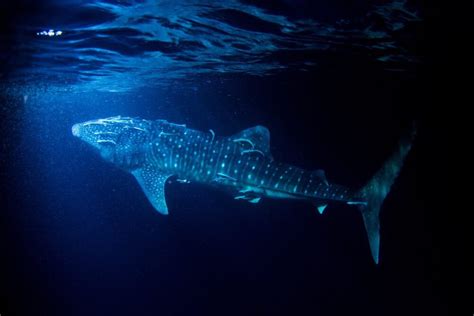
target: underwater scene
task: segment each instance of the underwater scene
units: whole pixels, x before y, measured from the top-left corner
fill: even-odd
[[[442,89],[438,69],[444,54],[439,50],[440,8],[436,2],[402,0],[330,1],[292,0],[95,0],[21,0],[0,2],[0,120],[1,229],[0,316],[25,315],[457,315],[454,311],[467,305],[454,291],[453,273],[443,229],[442,190],[432,172],[442,169],[436,160],[439,121],[433,120],[432,106]]]

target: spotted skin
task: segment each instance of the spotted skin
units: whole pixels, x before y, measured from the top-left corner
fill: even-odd
[[[337,201],[353,201],[354,192],[344,187],[327,183],[316,173],[276,161],[257,152],[243,152],[247,149],[239,142],[234,142],[232,137],[215,137],[211,134],[185,128],[173,128],[169,134],[154,135],[150,143],[151,149],[147,160],[161,170],[165,170],[169,173],[194,182],[207,183],[217,182],[222,185],[238,188],[253,188],[264,196],[271,196],[268,191],[285,193],[294,198],[304,198],[316,200]]]
[[[165,185],[168,178],[176,175],[182,183],[195,182],[230,188],[235,193],[235,199],[243,199],[255,204],[263,197],[291,199],[305,199],[313,202],[321,214],[329,202],[343,202],[360,207],[367,232],[373,259],[378,263],[379,239],[379,215],[382,204],[396,178],[411,147],[411,138],[403,138],[398,149],[366,185],[357,192],[343,186],[329,183],[321,170],[309,171],[274,160],[270,152],[270,134],[264,126],[255,126],[228,137],[217,137],[214,131],[204,132],[195,130],[163,120],[154,121],[118,116],[75,124],[72,128],[72,134],[97,149],[104,159],[133,174],[139,183],[150,202],[157,211],[163,214],[169,214],[165,196]]]
[[[317,172],[309,171],[274,160],[269,152],[269,134],[267,129],[261,126],[257,126],[230,137],[217,137],[215,133],[198,131],[162,120],[152,121],[122,117],[113,117],[74,125],[73,133],[99,150],[104,158],[121,168],[136,174],[143,173],[134,171],[146,166],[149,173],[159,173],[161,177],[175,175],[179,178],[195,182],[231,187],[238,191],[246,188],[253,194],[248,194],[249,198],[255,196],[306,199],[314,201],[337,201],[346,202],[355,200],[355,193],[349,189],[335,184],[330,184]]]

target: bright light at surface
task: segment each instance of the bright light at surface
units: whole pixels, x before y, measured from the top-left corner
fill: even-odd
[[[36,35],[41,36],[47,36],[51,37],[54,36],[58,36],[62,35],[63,32],[59,30],[56,31],[52,29],[51,29],[47,31],[46,30],[41,32],[37,32]]]

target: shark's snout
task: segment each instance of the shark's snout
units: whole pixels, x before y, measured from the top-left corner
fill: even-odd
[[[74,124],[72,127],[72,134],[77,137],[81,136],[80,135],[80,125],[78,124]]]

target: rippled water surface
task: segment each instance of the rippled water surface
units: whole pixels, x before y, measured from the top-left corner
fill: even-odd
[[[401,0],[379,3],[375,1],[348,6],[341,3],[329,4],[293,1],[177,1],[145,0],[141,1],[80,1],[30,2],[25,15],[17,19],[8,39],[15,41],[12,50],[7,52],[6,64],[16,82],[30,84],[34,81],[47,85],[68,85],[68,89],[88,90],[123,91],[139,86],[164,85],[177,78],[189,80],[208,73],[242,73],[262,76],[292,68],[307,72],[329,59],[338,58],[377,63],[379,67],[394,71],[411,70],[420,60],[414,45],[414,32],[421,21],[416,8]]]

